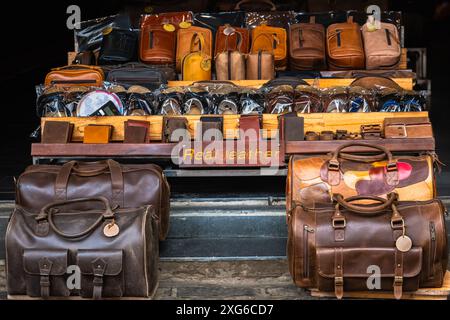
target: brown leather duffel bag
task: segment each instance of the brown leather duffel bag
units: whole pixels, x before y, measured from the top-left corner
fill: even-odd
[[[350,142],[338,147],[335,151],[328,155],[308,157],[293,156],[290,161],[288,171],[286,199],[288,211],[293,202],[298,202],[309,205],[320,203],[332,203],[332,194],[339,193],[345,197],[358,196],[377,196],[385,198],[388,193],[397,192],[401,201],[426,201],[435,198],[435,181],[433,164],[434,159],[431,155],[411,156],[394,156],[385,148],[378,145],[359,142]],[[367,151],[380,152],[377,154],[359,154],[345,152],[352,147],[366,147]]]
[[[329,70],[333,70],[352,69],[356,70],[365,68],[364,51],[360,28],[358,24],[353,22],[353,17],[350,16],[346,23],[338,23],[330,25],[327,30],[327,49]]]
[[[442,287],[448,259],[447,237],[444,214],[445,208],[439,200],[432,200],[425,202],[398,202],[396,193],[390,193],[387,199],[370,196],[353,197],[345,199],[340,195],[334,195],[334,202],[327,205],[308,206],[299,203],[291,211],[289,217],[288,257],[290,271],[296,285],[306,288],[317,288],[321,291],[335,291],[337,298],[342,298],[345,291],[364,291],[371,290],[394,291],[395,298],[400,299],[404,291],[414,291],[422,287]],[[370,201],[375,203],[369,204],[356,204],[355,201]]]
[[[170,188],[161,168],[152,164],[132,164],[122,165],[112,160],[96,162],[83,162],[71,161],[66,163],[62,166],[58,165],[31,165],[18,178],[16,188],[16,204],[31,212],[38,212],[50,202],[67,200],[79,198],[104,196],[110,200],[112,205],[122,208],[135,208],[153,204],[156,213],[159,218],[160,228],[160,239],[163,240],[167,235],[169,223],[170,199]],[[96,203],[82,207],[89,210]]]
[[[39,298],[86,298],[90,299],[113,298],[151,298],[156,291],[158,280],[158,262],[159,256],[157,216],[155,215],[153,205],[130,209],[113,209],[106,198],[99,197],[49,203],[38,213],[31,213],[18,205],[13,213],[6,234],[6,253],[7,287],[8,294],[10,299]],[[74,210],[69,208],[78,204],[88,205],[97,201],[104,207],[98,210]],[[75,281],[70,281],[69,276],[76,276],[77,268],[81,277],[78,289]]]

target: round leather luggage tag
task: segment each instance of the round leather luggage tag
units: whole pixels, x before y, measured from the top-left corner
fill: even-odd
[[[223,29],[223,35],[224,33],[227,37],[228,36],[232,34],[235,33],[235,29],[233,27],[229,26],[227,26],[227,27]]]
[[[192,23],[191,25],[191,22],[185,21],[183,21],[179,23],[179,27],[183,29],[187,29],[187,28],[191,27]]]
[[[412,246],[412,239],[405,235],[402,235],[397,239],[396,244],[397,249],[402,252],[407,252],[411,250]]]
[[[175,26],[172,24],[166,23],[168,24],[164,24],[163,26],[164,30],[170,32],[174,32],[175,30]]]
[[[107,27],[103,29],[102,34],[105,36],[112,32],[113,28],[112,30],[112,27]]]
[[[114,237],[118,235],[120,231],[119,226],[114,222],[106,224],[103,230],[104,235],[109,238]]]
[[[201,68],[205,71],[207,71],[211,70],[211,59],[206,59],[202,60],[201,64]]]

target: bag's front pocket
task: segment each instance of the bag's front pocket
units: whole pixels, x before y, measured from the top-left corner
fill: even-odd
[[[70,292],[66,283],[66,278],[68,254],[67,250],[54,250],[50,249],[46,250],[36,249],[25,249],[23,256],[23,264],[26,277],[26,287],[27,295],[31,297],[36,297],[49,298],[50,296],[55,297],[64,297],[69,296]]]
[[[77,254],[77,264],[81,272],[81,286],[80,295],[84,298],[92,298],[96,299],[118,297],[122,297],[124,293],[123,258],[123,254],[122,250],[79,250]]]

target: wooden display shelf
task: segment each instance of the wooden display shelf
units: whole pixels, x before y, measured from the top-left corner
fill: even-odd
[[[447,271],[445,275],[443,286],[440,288],[423,288],[418,290],[414,292],[407,292],[403,293],[402,298],[404,300],[447,300],[450,294],[450,271]],[[344,292],[344,298],[363,299],[395,299],[393,293],[389,292],[377,292],[366,291],[362,292]],[[321,292],[316,289],[312,289],[310,292],[312,297],[325,298],[330,298],[335,297],[334,292]]]
[[[304,119],[304,131],[309,131],[320,132],[326,130],[335,131],[339,129],[351,132],[359,132],[361,125],[370,124],[376,124],[383,125],[384,118],[411,117],[428,117],[428,112],[406,112],[392,113],[375,112],[371,113],[325,113],[297,114]],[[162,141],[162,132],[163,116],[156,115],[154,116],[110,116],[88,117],[46,118],[41,118],[41,128],[44,128],[46,121],[68,121],[74,124],[74,129],[72,137],[72,142],[83,141],[84,129],[88,124],[109,125],[113,125],[112,141],[124,141],[124,122],[129,119],[150,121],[150,137],[151,141]],[[223,115],[224,121],[224,139],[237,139],[239,136],[239,115]],[[264,138],[273,138],[278,129],[278,115],[272,114],[263,114],[263,129],[267,130],[263,134]],[[186,115],[189,123],[189,129],[191,136],[195,136],[198,122],[202,116],[198,115]]]

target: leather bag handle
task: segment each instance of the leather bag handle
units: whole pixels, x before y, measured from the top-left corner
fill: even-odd
[[[252,41],[251,47],[250,49],[250,53],[253,53],[254,45],[256,41],[259,37],[264,36],[270,43],[271,50],[270,53],[274,54],[273,41],[273,37],[269,36],[269,34],[265,33],[259,33]],[[263,50],[266,51],[268,50]]]
[[[339,159],[368,163],[379,161],[387,159],[388,163],[387,162],[385,177],[386,175],[386,183],[391,186],[396,186],[399,182],[398,170],[397,163],[393,159],[392,153],[385,147],[378,145],[359,142],[349,142],[351,143],[344,144],[340,146],[331,154],[331,158],[328,163],[328,183],[332,186],[339,185],[341,179],[340,164]],[[358,155],[343,153],[344,149],[354,146],[365,147],[381,151],[381,154],[373,156]]]
[[[389,209],[394,204],[398,197],[396,193],[390,193],[386,199],[380,197],[372,196],[355,196],[344,199],[341,194],[334,194],[333,198],[337,205],[342,207],[353,212],[365,214],[373,214],[382,212]],[[375,201],[381,204],[376,205],[370,204],[371,205],[352,204],[352,202],[359,201],[365,201],[363,200]]]
[[[62,167],[56,178],[55,185],[55,200],[60,201],[67,200],[67,189],[69,180],[72,173],[81,177],[95,177],[109,171],[111,176],[112,192],[112,196],[111,200],[113,204],[122,207],[124,206],[124,182],[122,170],[120,164],[113,160],[109,159],[105,161],[91,162],[85,163],[87,162],[72,161],[65,163]],[[83,168],[83,164],[87,166],[92,165],[99,165],[99,168],[91,169]]]
[[[190,53],[196,52],[198,51],[194,51],[194,47],[198,40],[201,55],[206,55],[204,54],[205,46],[205,40],[203,34],[195,32],[191,39],[190,49]]]
[[[258,3],[265,4],[271,6],[270,12],[271,11],[276,11],[276,6],[272,1],[268,0],[240,0],[235,6],[234,10],[241,10],[240,6],[243,4],[250,3]]]
[[[57,234],[65,238],[72,239],[79,238],[87,235],[93,231],[106,220],[114,221],[115,216],[109,202],[106,198],[102,197],[96,197],[92,198],[81,198],[72,200],[60,201],[53,202],[48,204],[42,208],[39,214],[35,219],[39,222],[47,220],[50,228]],[[105,209],[102,214],[93,224],[83,231],[75,234],[69,234],[62,231],[56,226],[53,220],[53,215],[56,214],[55,210],[50,210],[56,207],[78,203],[87,202],[91,201],[96,201],[104,203]]]
[[[225,43],[225,47],[223,51],[224,52],[225,52],[229,51],[228,42],[230,36],[234,34],[236,34],[237,40],[236,46],[239,53],[242,53],[241,49],[242,47],[243,37],[241,33],[236,31],[233,32],[233,33],[226,35]]]

